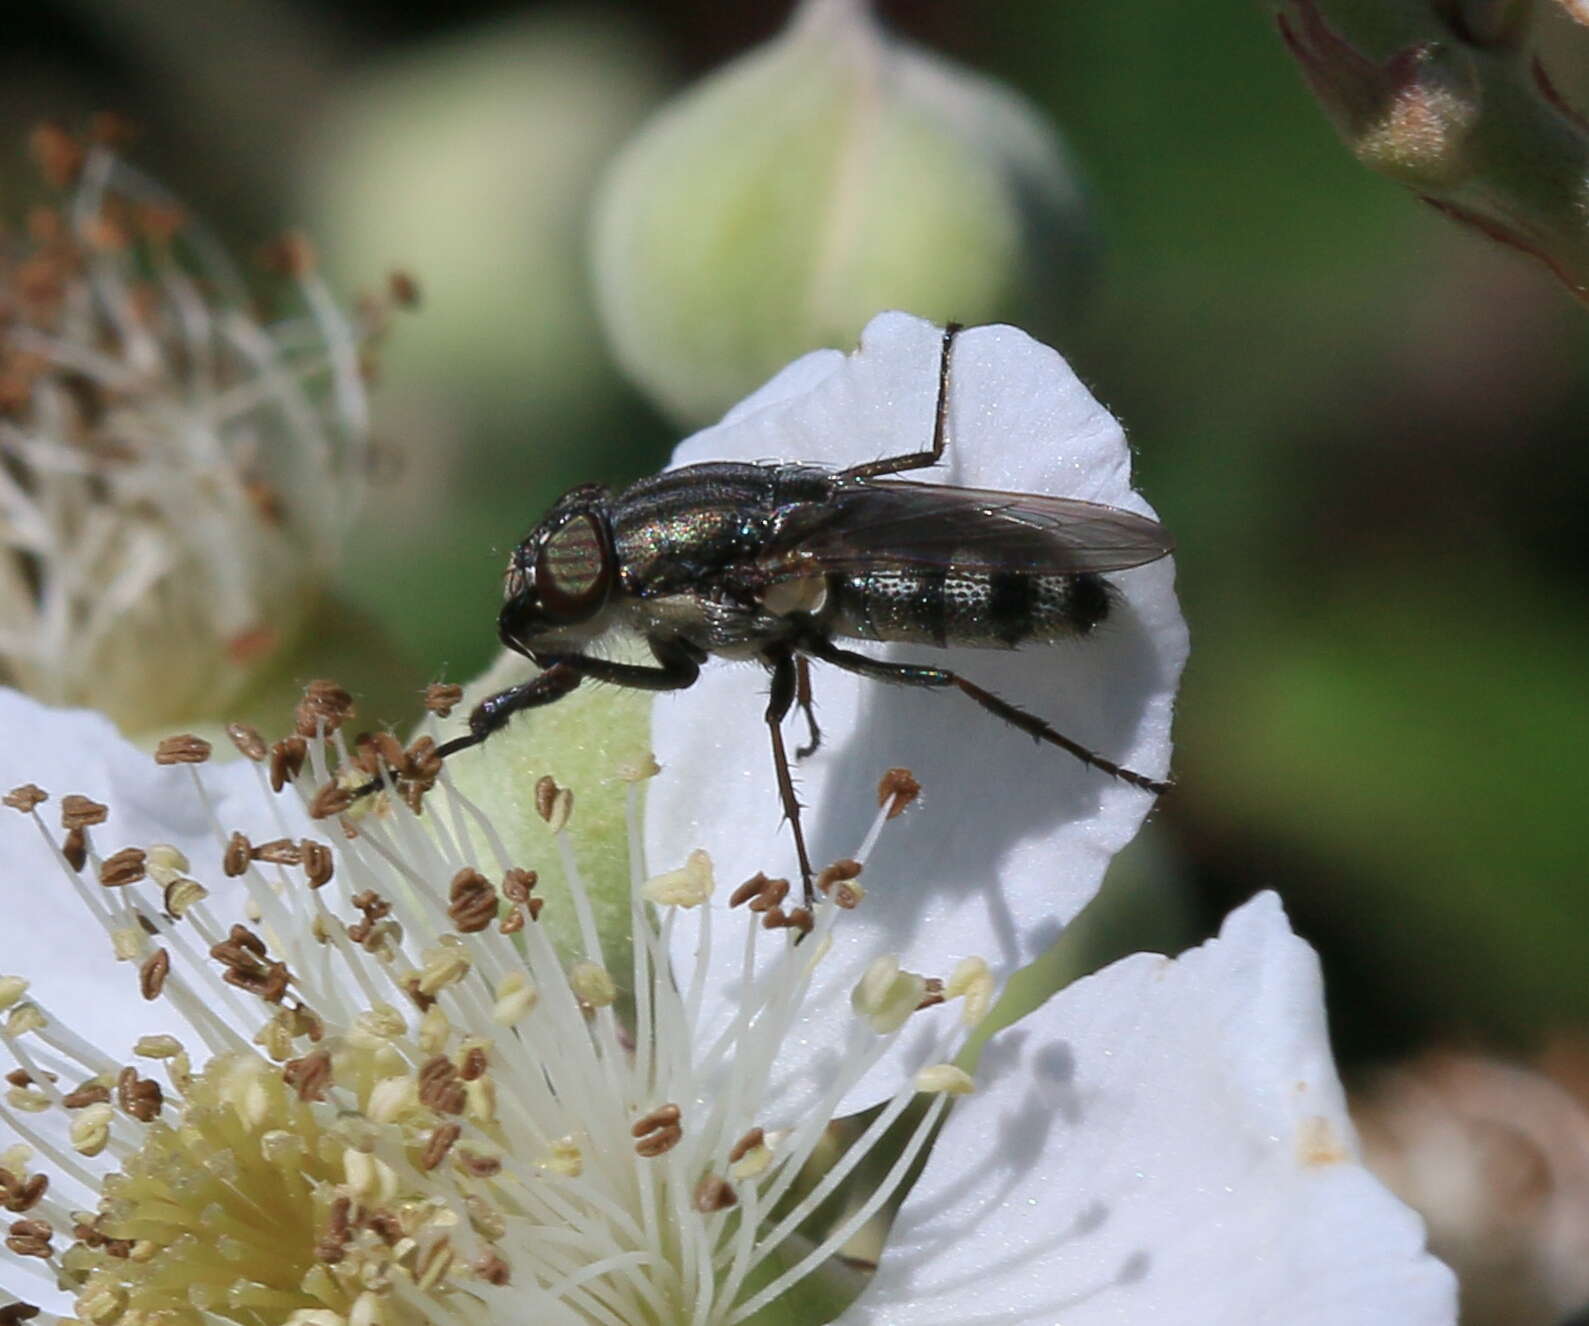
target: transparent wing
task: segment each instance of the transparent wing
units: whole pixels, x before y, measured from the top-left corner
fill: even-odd
[[[1158,522],[1128,511],[1076,499],[898,481],[869,480],[835,488],[828,502],[791,509],[761,559],[765,568],[778,579],[826,571],[857,572],[879,566],[954,567],[969,570],[1010,570],[1059,575],[1122,570],[1154,561],[1172,552],[1173,542]]]

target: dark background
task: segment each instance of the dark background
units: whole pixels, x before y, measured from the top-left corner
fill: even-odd
[[[1525,1051],[1547,1030],[1581,1025],[1588,1011],[1584,750],[1589,747],[1584,312],[1541,271],[1455,227],[1354,163],[1312,103],[1262,7],[1173,4],[982,6],[944,2],[884,7],[895,28],[1021,90],[1056,121],[1082,163],[1102,243],[1092,293],[1061,348],[1131,430],[1141,485],[1175,533],[1194,650],[1181,703],[1176,790],[1122,870],[1152,883],[1142,934],[1183,942],[1258,888],[1274,886],[1326,959],[1338,1043],[1347,1068],[1453,1037]],[[143,126],[132,155],[243,251],[289,223],[307,226],[343,287],[374,284],[397,263],[418,275],[427,297],[385,354],[377,418],[403,462],[353,539],[341,593],[386,628],[394,671],[467,680],[491,658],[501,559],[553,495],[576,480],[622,481],[659,467],[676,437],[609,364],[584,288],[583,211],[602,164],[662,97],[779,27],[784,8],[707,3],[418,6],[365,3],[73,3],[13,7],[0,60],[0,113],[18,150],[31,123],[115,107]]]

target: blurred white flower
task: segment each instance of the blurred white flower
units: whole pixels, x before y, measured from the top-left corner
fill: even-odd
[[[361,353],[384,310],[375,302],[354,322],[331,299],[302,241],[283,242],[277,256],[302,305],[294,316],[263,323],[227,258],[177,201],[101,147],[86,150],[58,129],[35,136],[49,172],[68,191],[60,207],[37,208],[5,256],[0,359],[0,678],[52,703],[93,705],[135,732],[213,717],[236,700],[300,632],[339,557],[342,536],[363,495],[368,443]]]
[[[1082,200],[1066,151],[1048,122],[1012,90],[890,36],[860,0],[806,0],[783,33],[681,94],[646,124],[615,161],[597,199],[592,236],[599,311],[620,364],[657,404],[686,424],[710,420],[792,356],[819,345],[848,346],[873,313],[895,307],[968,323],[1005,319],[1050,325],[1072,305],[1091,258]]]

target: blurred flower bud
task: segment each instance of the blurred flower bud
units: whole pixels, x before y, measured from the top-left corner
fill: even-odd
[[[1589,122],[1567,102],[1547,71],[1546,56],[1559,53],[1561,32],[1543,27],[1544,10],[1523,0],[1316,0],[1285,0],[1277,17],[1281,35],[1323,108],[1361,162],[1409,187],[1435,209],[1541,261],[1580,299],[1589,301]],[[1360,47],[1388,30],[1397,34],[1378,58]]]
[[[1047,326],[1073,295],[1087,250],[1081,198],[1065,153],[1052,129],[1012,91],[890,37],[858,0],[805,0],[784,33],[683,94],[646,125],[615,162],[598,198],[593,230],[598,306],[620,364],[655,401],[683,423],[701,423],[715,416],[793,357],[817,346],[849,347],[872,314],[900,307],[936,320],[1008,320]]]
[[[521,449],[524,436],[577,428],[597,418],[618,385],[593,310],[584,259],[586,217],[600,169],[663,91],[659,57],[638,27],[610,14],[553,6],[374,63],[340,94],[315,140],[310,205],[328,268],[367,281],[370,258],[396,258],[424,283],[425,309],[383,359],[390,375],[409,400],[428,393],[445,401],[421,413],[456,421],[458,439],[505,433]]]
[[[1420,1213],[1428,1225],[1430,1249],[1460,1276],[1464,1326],[1554,1326],[1566,1315],[1589,1304],[1589,1112],[1574,1083],[1478,1055],[1447,1052],[1428,1055],[1385,1076],[1353,1105],[1366,1162],[1394,1193]],[[1587,1058],[1580,1047],[1577,1057],[1580,1078]]]
[[[279,277],[293,291],[291,316],[263,323],[234,268],[173,198],[100,147],[48,126],[34,134],[35,155],[61,202],[33,209],[25,227],[5,236],[0,262],[0,679],[51,703],[99,708],[133,734],[221,715],[299,637],[340,554],[341,536],[362,498],[368,458],[364,352],[387,307],[372,301],[356,326],[331,298],[302,239],[281,240],[271,251]]]

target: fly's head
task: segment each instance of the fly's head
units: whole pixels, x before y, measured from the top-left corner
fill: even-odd
[[[504,602],[499,615],[499,636],[506,647],[527,655],[577,648],[603,629],[602,617],[618,578],[605,487],[586,484],[563,495],[510,556],[504,579]]]

